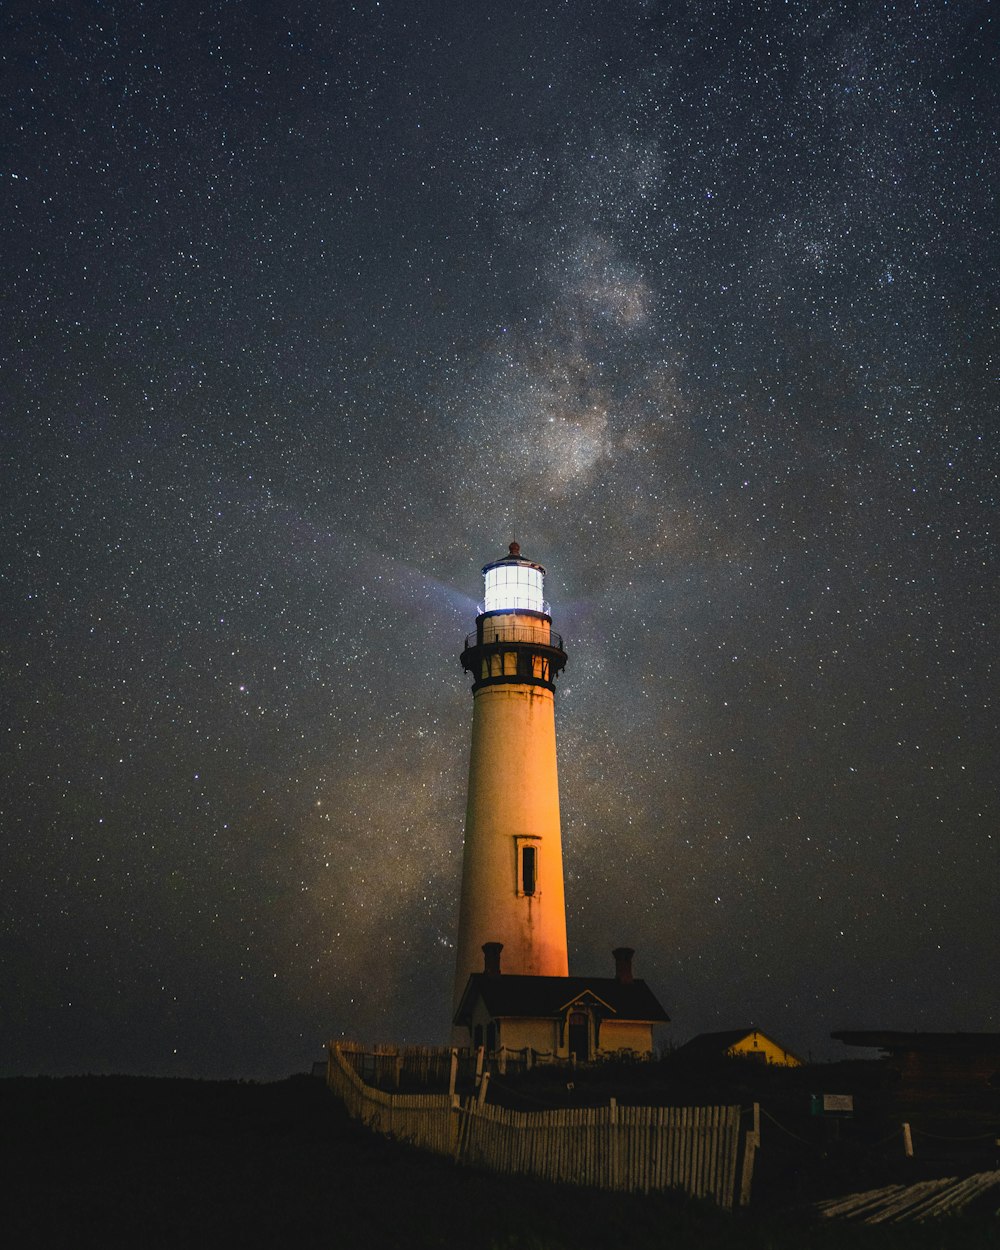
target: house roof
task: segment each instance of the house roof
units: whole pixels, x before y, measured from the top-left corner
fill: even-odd
[[[756,1033],[788,1054],[793,1055],[790,1050],[755,1026],[748,1026],[742,1028],[699,1034],[677,1049],[674,1053],[685,1058],[717,1058],[723,1056],[735,1045]]]
[[[850,1045],[880,1048],[887,1051],[960,1052],[1000,1053],[1000,1033],[969,1033],[911,1032],[892,1030],[873,1030],[863,1031],[839,1030],[831,1033],[831,1037]]]
[[[476,999],[480,997],[492,1018],[542,1018],[559,1019],[574,1001],[589,993],[607,1010],[607,1018],[656,1023],[669,1021],[669,1017],[644,980],[625,982],[612,978],[572,976],[564,977],[474,973],[470,976],[454,1019],[456,1025],[469,1024]]]

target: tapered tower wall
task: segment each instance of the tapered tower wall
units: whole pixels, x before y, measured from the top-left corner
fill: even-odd
[[[546,611],[506,609],[502,605],[480,615],[461,660],[474,677],[474,702],[454,999],[456,1008],[470,973],[483,971],[483,944],[501,942],[504,973],[568,976],[568,965],[555,732],[554,681],[567,659]],[[513,544],[511,558],[486,568],[513,576],[524,566],[538,571],[538,594],[544,570],[521,559]]]

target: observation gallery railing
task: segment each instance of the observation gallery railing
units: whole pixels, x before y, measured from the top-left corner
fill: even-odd
[[[500,642],[525,643],[563,650],[563,639],[559,634],[545,627],[494,625],[492,620],[488,619],[482,625],[482,638],[476,633],[467,636],[465,643],[466,650],[481,644]]]

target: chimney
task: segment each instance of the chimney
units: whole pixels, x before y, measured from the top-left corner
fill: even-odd
[[[500,954],[503,948],[503,944],[498,942],[488,942],[482,945],[482,949],[484,956],[484,974],[489,977],[497,977],[501,976],[500,961]]]
[[[612,952],[616,965],[616,979],[623,984],[629,984],[633,982],[632,959],[635,953],[634,949],[626,947],[615,948]]]

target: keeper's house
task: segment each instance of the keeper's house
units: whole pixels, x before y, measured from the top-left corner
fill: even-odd
[[[467,1030],[472,1050],[484,1045],[487,1052],[531,1048],[536,1054],[564,1060],[574,1056],[579,1063],[618,1056],[649,1058],[654,1054],[653,1026],[669,1022],[669,1017],[645,981],[632,977],[632,948],[615,949],[616,975],[612,977],[501,975],[500,967],[501,943],[485,943],[483,949],[485,960],[484,972],[470,974],[454,1018],[455,1027]]]

